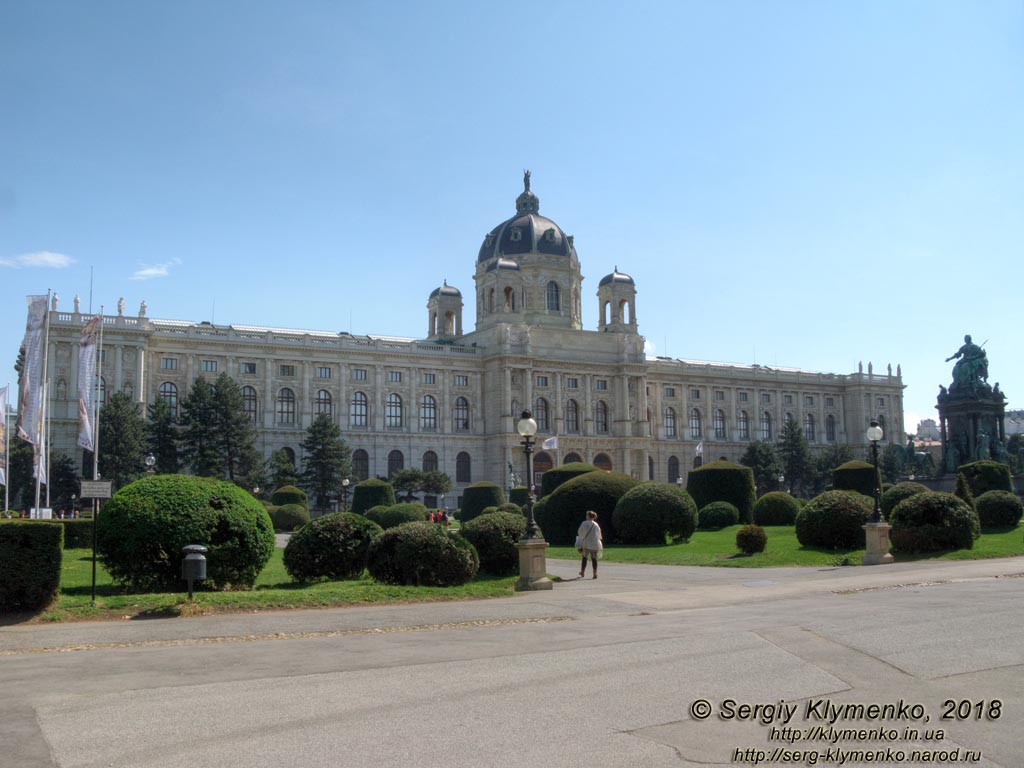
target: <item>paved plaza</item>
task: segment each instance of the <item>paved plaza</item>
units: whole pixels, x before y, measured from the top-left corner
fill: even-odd
[[[562,579],[551,591],[483,601],[236,614],[201,618],[0,627],[1,766],[81,768],[250,768],[258,766],[410,768],[414,766],[570,767],[769,765],[968,765],[1020,767],[1024,718],[1024,557],[984,561],[911,563],[874,567],[735,569],[602,564],[599,580],[577,580],[573,561],[549,561],[549,572]]]

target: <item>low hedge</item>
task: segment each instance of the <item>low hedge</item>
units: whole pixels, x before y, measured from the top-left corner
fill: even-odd
[[[986,527],[1012,527],[1017,525],[1024,514],[1024,505],[1016,495],[1007,491],[991,490],[979,495],[975,502],[975,507],[981,526]]]
[[[981,533],[977,514],[962,500],[952,494],[928,491],[911,496],[900,503],[893,510],[889,521],[891,525],[890,538],[895,549],[905,552],[927,552],[954,549],[972,549],[974,540]]]
[[[739,520],[739,512],[735,506],[729,502],[717,501],[706,505],[698,511],[698,527],[706,530],[717,530],[737,524]]]
[[[613,520],[616,540],[623,543],[659,545],[665,544],[667,535],[675,541],[689,540],[697,526],[697,511],[695,503],[688,493],[673,483],[662,483],[646,482],[629,489],[618,501],[613,511]]]
[[[800,511],[795,522],[795,529],[798,540],[802,546],[813,546],[831,549],[856,549],[865,547],[865,533],[862,527],[873,513],[873,500],[855,491],[834,490],[823,493],[812,500]]]
[[[528,500],[528,489],[524,486],[517,486],[510,489],[509,498],[509,502],[516,504],[521,507],[525,507]]]
[[[292,535],[283,553],[284,566],[292,580],[303,582],[326,578],[339,580],[359,578],[365,570],[370,543],[382,532],[380,526],[361,515],[339,512],[318,517]]]
[[[77,518],[73,519],[66,519],[53,521],[61,524],[64,530],[64,549],[87,548],[92,548],[93,523],[92,519],[84,519]]]
[[[605,544],[615,540],[616,534],[613,517],[615,507],[621,497],[634,486],[639,485],[640,481],[622,473],[601,471],[585,473],[563,483],[549,496],[544,497],[534,508],[535,519],[549,543],[557,545],[573,545],[578,528],[588,510],[596,511]]]
[[[371,543],[368,555],[368,569],[374,579],[389,584],[427,586],[453,586],[467,583],[474,578],[479,568],[479,558],[475,549],[465,538],[443,527],[423,522],[411,522],[384,531]]]
[[[285,504],[285,505],[274,507],[268,511],[276,531],[291,532],[305,525],[310,522],[310,516],[306,507],[300,504]]]
[[[833,470],[833,489],[837,491],[855,491],[873,499],[876,479],[876,473],[873,465],[864,461],[854,460],[845,463]]]
[[[396,500],[393,487],[389,482],[373,478],[362,481],[355,486],[353,490],[352,507],[351,512],[362,514],[374,507],[383,505],[389,507],[395,504]]]
[[[475,547],[479,557],[481,571],[498,576],[514,575],[518,570],[518,551],[514,544],[525,536],[526,520],[521,514],[506,512],[495,512],[481,515],[462,526],[460,534]]]
[[[517,514],[522,516],[525,515],[525,510],[516,504],[507,502],[499,506],[494,506],[485,508],[482,513],[483,515],[497,513],[497,512]]]
[[[424,522],[428,520],[428,510],[421,502],[407,502],[392,505],[380,513],[378,523],[382,529],[386,530],[410,522]]]
[[[687,490],[700,510],[712,502],[723,501],[731,503],[738,510],[740,522],[749,523],[753,520],[753,509],[756,495],[753,471],[748,467],[723,460],[719,460],[704,465],[689,472],[687,479]]]
[[[1008,466],[1000,462],[989,460],[980,460],[962,465],[958,468],[958,472],[963,473],[975,499],[988,491],[996,490],[1013,492],[1011,474]]]
[[[62,551],[64,544],[64,526],[52,523],[3,521],[0,525],[0,614],[17,611],[37,611],[49,605],[58,596],[62,564]]]
[[[894,508],[905,499],[922,492],[927,492],[929,488],[919,483],[908,481],[904,481],[892,486],[881,495],[881,512],[887,519]]]
[[[754,506],[753,515],[754,523],[759,526],[793,525],[800,510],[801,506],[795,497],[784,491],[767,492],[757,500]]]
[[[308,508],[308,498],[306,492],[294,486],[286,485],[278,488],[274,491],[271,497],[271,504],[275,506],[281,506],[293,504],[297,504]]]
[[[488,481],[480,481],[467,486],[464,490],[461,504],[460,521],[466,522],[480,516],[487,507],[497,507],[505,502],[503,491],[499,485]]]
[[[554,492],[561,484],[582,474],[598,471],[598,468],[590,464],[582,462],[571,462],[546,471],[542,476],[541,491],[541,496],[547,496]]]
[[[744,553],[750,555],[765,551],[767,540],[767,535],[765,531],[761,526],[755,525],[747,525],[738,530],[735,537],[737,548]]]

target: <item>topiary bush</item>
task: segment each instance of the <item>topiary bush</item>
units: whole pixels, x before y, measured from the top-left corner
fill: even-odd
[[[379,525],[383,514],[390,507],[386,505],[378,505],[367,510],[364,514],[365,517]]]
[[[865,547],[865,534],[862,527],[873,512],[873,500],[855,491],[833,490],[823,493],[812,500],[801,510],[796,519],[795,526],[797,538],[802,546],[813,546],[831,549],[856,549]]]
[[[1017,525],[1024,514],[1024,505],[1018,497],[1012,493],[1006,491],[992,490],[981,494],[976,500],[975,507],[981,526],[986,527],[1013,527]]]
[[[363,516],[351,513],[338,512],[319,517],[293,534],[285,548],[283,557],[284,565],[290,577],[295,581],[304,582],[320,579],[358,579],[366,568],[368,551],[371,543],[381,532],[380,526]]]
[[[308,501],[307,494],[302,490],[294,486],[286,485],[275,490],[271,497],[271,504],[277,506],[282,506],[290,504],[297,504],[308,508]]]
[[[466,522],[480,516],[487,507],[497,507],[504,503],[504,495],[501,487],[490,481],[480,481],[467,486],[464,490],[461,506],[460,521]]]
[[[199,583],[205,588],[250,587],[272,554],[275,542],[273,527],[266,509],[249,494],[234,484],[218,480],[180,475],[157,475],[143,478],[122,488],[105,504],[97,522],[97,549],[101,561],[114,580],[137,590],[163,589],[172,591],[184,589],[180,574],[183,547],[192,544],[207,546],[207,580]]]
[[[3,521],[0,525],[0,614],[18,611],[33,611],[45,608],[57,598],[60,584],[64,530],[63,526],[51,523],[37,522]]]
[[[428,510],[422,503],[414,502],[404,503],[394,504],[381,513],[378,521],[381,528],[386,530],[410,522],[424,522],[428,520]]]
[[[500,511],[481,515],[462,526],[460,534],[473,545],[478,553],[481,571],[499,576],[511,575],[518,571],[518,551],[514,544],[525,536],[526,520],[521,514]]]
[[[975,499],[984,493],[993,490],[1012,492],[1013,488],[1009,467],[1005,464],[990,460],[980,460],[962,465],[958,468],[958,472],[964,474],[972,494]]]
[[[890,538],[895,549],[904,552],[927,552],[954,549],[972,549],[974,540],[981,534],[977,514],[964,502],[953,494],[929,491],[914,495],[904,500],[894,508],[889,519],[891,525]]]
[[[353,490],[352,505],[352,512],[362,514],[376,506],[385,506],[389,507],[395,504],[396,500],[393,487],[388,482],[374,478],[370,478],[357,484]]]
[[[677,541],[689,539],[697,526],[697,513],[696,506],[689,494],[674,484],[646,482],[629,489],[616,503],[612,517],[617,542],[634,544],[665,545],[667,535]]]
[[[793,525],[801,506],[797,499],[787,492],[780,491],[766,493],[759,498],[754,505],[753,516],[754,523],[759,526]]]
[[[975,508],[975,499],[965,475],[961,472],[958,472],[954,494],[972,508]]]
[[[544,497],[534,508],[535,519],[549,543],[559,545],[572,545],[579,527],[585,518],[586,511],[593,510],[597,513],[605,544],[615,540],[616,535],[613,518],[614,509],[620,498],[640,481],[622,473],[601,471],[585,473],[563,483],[549,496]]]
[[[739,520],[739,512],[735,506],[728,502],[720,501],[708,504],[699,510],[698,519],[698,527],[707,530],[717,530],[737,524]]]
[[[739,529],[736,534],[736,544],[738,549],[745,554],[750,555],[765,551],[767,540],[767,535],[764,529],[757,525],[748,525]]]
[[[443,527],[423,522],[411,522],[382,532],[371,544],[368,555],[368,569],[374,579],[388,584],[430,586],[452,586],[467,583],[474,578],[479,568],[479,560],[476,550],[465,538]]]
[[[887,519],[897,504],[915,494],[928,491],[928,487],[916,482],[904,481],[893,486],[882,494],[881,499],[881,512]]]
[[[598,467],[582,462],[570,462],[544,472],[541,485],[541,497],[550,495],[555,489],[568,480],[589,472],[598,471]]]
[[[509,502],[516,504],[521,507],[525,507],[528,500],[528,489],[524,486],[517,486],[510,489],[509,498]]]
[[[727,501],[737,508],[741,522],[750,523],[752,519],[755,496],[754,476],[751,468],[723,460],[719,460],[704,465],[689,472],[687,479],[687,489],[699,509],[717,501]]]
[[[854,491],[873,498],[876,479],[876,473],[873,465],[864,461],[854,460],[845,463],[833,470],[833,489],[837,491],[843,490]]]
[[[299,504],[286,504],[281,506],[272,508],[273,511],[268,510],[275,530],[277,531],[290,532],[305,525],[310,522],[310,516],[307,508]]]

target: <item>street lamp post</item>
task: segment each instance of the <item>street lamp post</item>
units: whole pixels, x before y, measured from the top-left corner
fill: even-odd
[[[350,478],[346,477],[341,480],[342,502],[343,511],[347,513],[347,502],[350,483]]]
[[[517,425],[517,431],[523,439],[522,443],[526,459],[527,485],[527,502],[528,516],[525,539],[532,539],[537,538],[538,529],[534,517],[534,499],[532,479],[533,475],[532,466],[532,453],[535,442],[533,438],[537,431],[537,424],[530,411],[524,411]]]
[[[537,424],[529,411],[523,411],[517,425],[517,432],[522,438],[522,444],[526,458],[527,482],[527,523],[524,537],[515,545],[519,553],[519,569],[520,575],[514,587],[517,591],[553,589],[553,583],[546,575],[546,550],[548,545],[539,532],[534,516],[534,498],[532,478],[532,455]]]
[[[152,452],[150,452],[145,455],[144,462],[147,468],[146,471],[146,475],[153,475],[155,471],[154,467],[156,462],[156,458]]]
[[[683,479],[681,476],[677,476],[675,482],[677,486],[681,491],[683,487]]]
[[[873,491],[874,499],[874,507],[870,522],[875,523],[883,522],[880,504],[880,493],[878,469],[878,442],[883,438],[883,431],[878,421],[872,419],[866,433],[867,438],[871,444],[872,461],[874,469]]]
[[[785,478],[784,474],[780,472],[777,479],[780,491],[784,490],[784,486]]]
[[[871,444],[871,450],[873,470],[874,509],[868,523],[864,525],[866,548],[862,561],[863,565],[885,564],[893,562],[893,557],[889,550],[889,533],[891,526],[885,522],[881,512],[880,498],[881,492],[878,471],[878,442],[883,438],[883,430],[877,421],[872,419],[866,433],[866,438]]]

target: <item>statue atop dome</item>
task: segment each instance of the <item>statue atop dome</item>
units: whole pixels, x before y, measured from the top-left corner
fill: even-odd
[[[530,192],[530,187],[531,171],[527,169],[528,170],[524,170],[524,175],[523,179],[524,185],[524,192]]]

